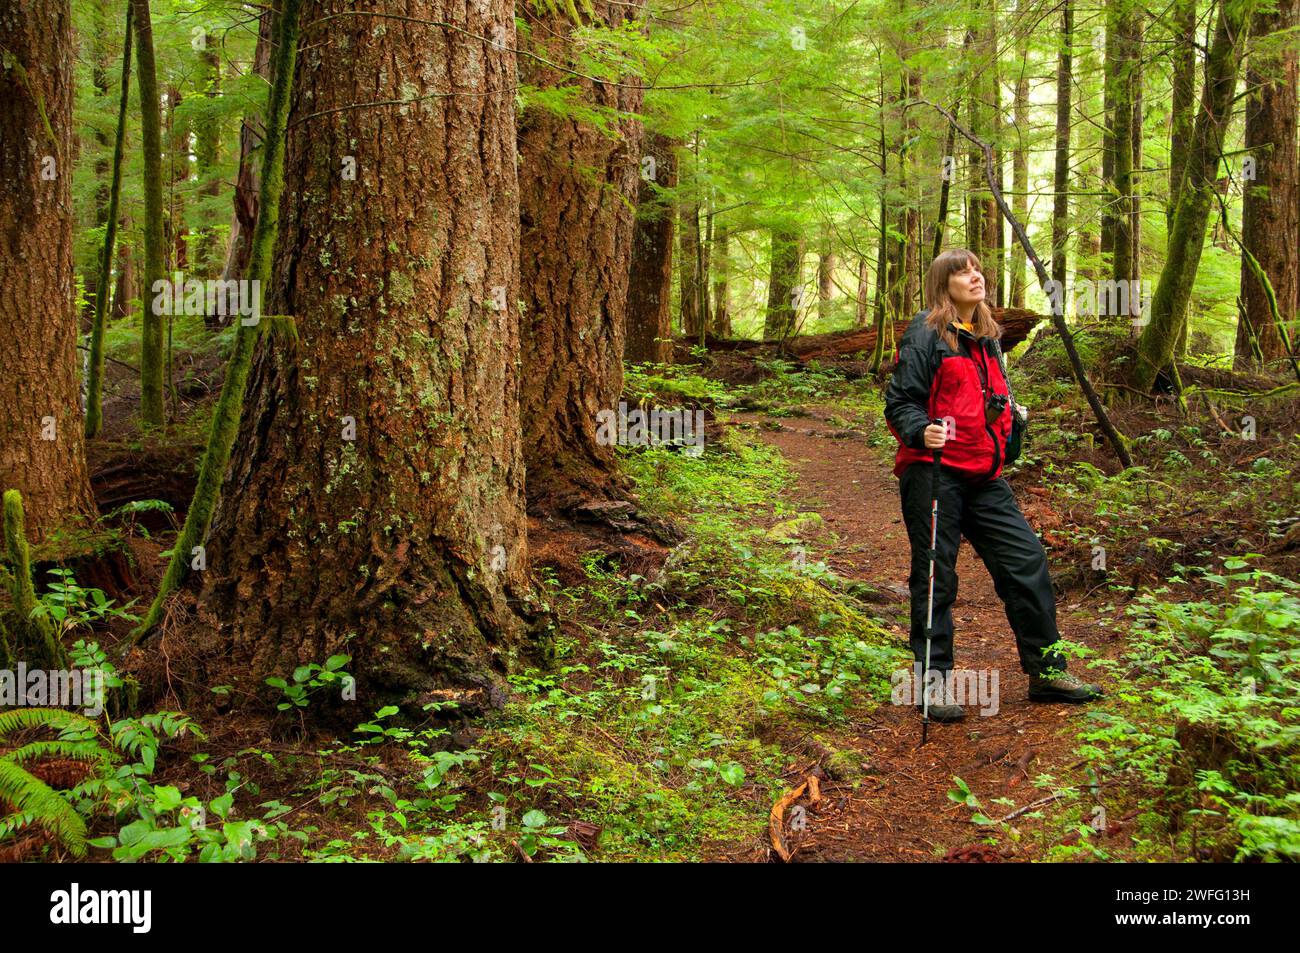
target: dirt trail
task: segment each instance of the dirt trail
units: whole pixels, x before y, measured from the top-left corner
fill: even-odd
[[[969,809],[948,799],[954,774],[965,780],[991,817],[999,818],[1044,796],[1029,780],[1045,770],[1059,773],[1073,761],[1071,734],[1080,726],[1085,707],[1034,704],[1027,700],[1027,677],[1021,672],[1013,636],[988,571],[964,538],[956,564],[960,587],[954,609],[956,665],[960,668],[998,671],[1000,684],[998,713],[985,717],[969,705],[964,723],[930,725],[928,745],[920,749],[920,716],[911,706],[886,704],[866,714],[841,741],[869,758],[869,773],[855,790],[851,784],[827,784],[821,807],[809,809],[807,830],[792,835],[796,861],[903,861],[1027,859],[1039,851],[1029,846],[1004,859],[982,844]],[[909,546],[901,515],[897,481],[883,455],[858,436],[832,438],[822,410],[810,407],[813,417],[785,419],[781,431],[760,428],[763,439],[780,450],[797,471],[800,507],[818,511],[839,540],[827,561],[839,574],[896,594],[899,602],[881,607],[901,647],[907,645]],[[1110,637],[1087,608],[1068,598],[1058,603],[1058,625],[1064,637],[1099,649]],[[1028,520],[1035,525],[1035,506],[1020,498]],[[758,424],[763,415],[742,414],[736,422]],[[1015,806],[992,803],[996,797],[1012,799]]]

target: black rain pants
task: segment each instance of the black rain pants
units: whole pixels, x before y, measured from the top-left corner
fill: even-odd
[[[956,559],[962,535],[970,541],[991,575],[1016,639],[1022,670],[1032,675],[1067,668],[1066,659],[1055,651],[1043,652],[1060,639],[1056,621],[1056,603],[1043,546],[1021,512],[1005,479],[985,480],[969,479],[944,466],[940,478],[930,668],[947,671],[954,667],[952,607],[957,593]],[[927,608],[933,464],[915,463],[906,468],[899,479],[902,509],[911,547],[910,593],[911,597],[910,642],[916,663],[924,664]]]

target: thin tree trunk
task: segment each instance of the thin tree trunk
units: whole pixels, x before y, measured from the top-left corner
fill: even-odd
[[[255,344],[262,330],[260,322],[245,324],[242,315],[213,418],[193,497],[155,599],[133,636],[138,643],[160,620],[169,595],[179,586],[199,555],[215,513],[234,442],[241,425],[241,417],[253,361]],[[266,119],[266,136],[261,153],[262,166],[260,203],[265,213],[258,217],[252,243],[248,287],[259,300],[259,312],[263,311],[262,289],[270,285],[285,166],[285,146],[298,44],[302,0],[282,0],[280,14],[276,19],[275,66],[277,78],[271,90]],[[312,429],[312,437],[319,440],[321,427]],[[232,526],[228,531],[232,535],[241,528]],[[243,446],[240,453],[246,456],[250,448]],[[318,240],[328,241],[328,232]]]
[[[222,280],[239,279],[247,274],[255,223],[257,218],[260,187],[259,163],[253,155],[262,142],[258,128],[263,122],[263,114],[259,111],[245,117],[241,125],[240,138],[240,155],[236,184],[233,195],[233,213],[225,261],[221,273]],[[271,82],[273,11],[268,7],[262,13],[259,24],[259,32],[253,59],[253,73]],[[210,316],[209,326],[219,323],[214,316]],[[344,172],[342,159],[340,159],[340,175]]]
[[[141,395],[140,421],[144,428],[162,426],[164,422],[163,384],[164,378],[163,319],[153,306],[155,284],[165,279],[162,177],[161,110],[156,71],[151,17],[148,0],[130,0],[133,10],[140,98],[144,178],[144,269],[142,290]]]
[[[1112,178],[1107,183],[1108,196],[1106,220],[1110,234],[1112,256],[1111,277],[1120,287],[1131,288],[1132,264],[1134,259],[1132,227],[1133,120],[1134,113],[1133,74],[1136,63],[1135,34],[1135,15],[1127,6],[1128,0],[1111,0],[1108,10],[1108,33],[1113,32],[1114,38],[1110,48],[1114,56],[1107,61],[1106,76],[1112,106],[1108,134],[1110,146]],[[1113,314],[1111,318],[1128,324],[1134,316],[1135,294],[1122,297],[1130,309],[1128,314]]]
[[[1014,94],[1013,117],[1016,133],[1016,142],[1012,154],[1012,205],[1014,213],[1023,221],[1028,221],[1028,156],[1026,138],[1030,131],[1029,120],[1029,88],[1028,73],[1029,45],[1027,33],[1019,44],[1017,54],[1019,65]],[[1011,308],[1025,308],[1025,258],[1023,249],[1014,245],[1010,257],[1008,298]],[[1026,7],[1024,0],[1017,0],[1017,19]],[[1059,246],[1054,238],[1052,245],[1054,261]]]
[[[1055,292],[1061,296],[1063,314],[1067,278],[1070,213],[1069,186],[1071,123],[1072,110],[1071,99],[1073,74],[1072,45],[1074,32],[1073,19],[1073,0],[1063,0],[1062,4],[1060,44],[1058,50],[1056,86],[1056,111],[1052,222],[1051,278]]]
[[[104,334],[107,320],[108,302],[116,238],[127,111],[129,100],[132,36],[132,8],[128,5],[126,10],[119,104],[106,214],[105,235],[100,257],[100,266],[96,283],[95,306],[91,335],[88,369],[85,434],[88,438],[97,436],[102,426],[102,382],[104,359]]]
[[[868,260],[864,254],[858,258],[856,314],[855,326],[859,328],[866,327],[870,319],[869,272]]]
[[[1151,304],[1151,316],[1137,343],[1132,384],[1140,391],[1149,391],[1172,358],[1179,333],[1185,323],[1187,306],[1203,249],[1225,130],[1231,117],[1233,100],[1240,62],[1256,0],[1244,0],[1240,3],[1221,6],[1215,33],[1206,66],[1207,77],[1188,155],[1166,259]]]
[[[132,245],[126,240],[118,242],[118,262],[116,272],[117,276],[113,293],[111,308],[113,319],[125,318],[131,314],[131,303],[137,293],[135,257]],[[121,218],[120,231],[125,235],[130,233],[131,219],[130,213],[122,213]]]
[[[699,287],[700,279],[699,228],[698,220],[699,206],[691,200],[681,204],[679,215],[679,310],[682,335],[689,340],[698,339],[702,325]]]
[[[1141,261],[1141,240],[1143,139],[1144,135],[1144,92],[1145,72],[1143,66],[1145,31],[1141,7],[1133,13],[1133,64],[1131,76],[1132,111],[1130,129],[1131,136],[1130,207],[1129,227],[1130,237],[1130,260],[1129,273],[1132,289],[1140,289],[1142,276]],[[1136,311],[1140,313],[1141,307],[1139,294],[1130,297]]]
[[[1196,28],[1197,0],[1174,0],[1170,17],[1172,32],[1170,58],[1172,74],[1172,94],[1169,125],[1169,200],[1166,206],[1166,232],[1172,231],[1174,213],[1186,163],[1187,149],[1194,131],[1196,80]]]
[[[196,124],[195,135],[196,172],[201,183],[198,190],[201,222],[195,257],[204,279],[219,276],[224,257],[212,223],[215,217],[214,202],[220,194],[221,183],[218,178],[218,167],[221,157],[221,147],[224,136],[223,124],[218,116],[206,115]],[[221,63],[217,50],[212,45],[213,37],[206,37],[204,50],[200,54],[205,97],[213,102],[220,97],[222,80]]]
[[[712,258],[713,294],[714,299],[712,328],[715,336],[726,338],[732,337],[731,314],[729,295],[729,226],[724,223],[718,223],[715,252]]]
[[[820,244],[818,254],[818,318],[823,322],[828,320],[831,313],[835,288],[833,278],[837,262],[837,258],[832,250],[830,234],[828,229],[823,235]]]
[[[793,332],[797,314],[796,294],[802,290],[801,262],[803,256],[800,237],[797,232],[783,228],[774,228],[771,233],[771,256],[769,282],[769,291],[764,328],[764,338],[768,340],[784,340]]]

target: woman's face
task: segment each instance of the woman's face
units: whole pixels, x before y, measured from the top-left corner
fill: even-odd
[[[968,304],[973,305],[983,300],[985,295],[984,280],[981,271],[969,260],[965,268],[950,275],[948,281],[948,292],[951,299],[956,305]]]

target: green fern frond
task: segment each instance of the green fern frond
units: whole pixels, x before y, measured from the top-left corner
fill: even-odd
[[[0,713],[0,740],[16,731],[35,728],[47,728],[62,732],[73,731],[94,734],[98,732],[95,722],[75,712],[56,708],[19,708]]]
[[[32,824],[35,820],[34,815],[27,813],[16,813],[0,818],[0,841]]]
[[[4,759],[19,765],[44,757],[50,757],[89,762],[107,763],[115,759],[114,753],[92,741],[51,740],[32,742],[0,755]]]
[[[51,833],[77,857],[85,856],[86,851],[86,827],[83,820],[70,803],[47,785],[10,761],[0,758],[0,799],[9,803],[17,813],[33,815],[33,822]]]

